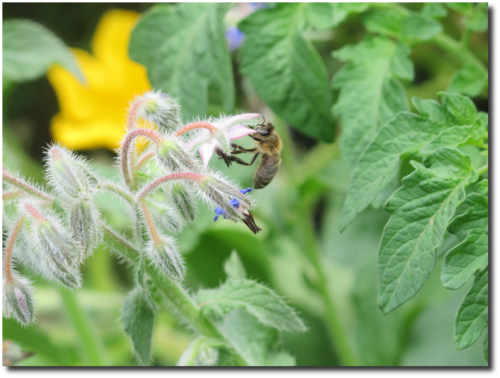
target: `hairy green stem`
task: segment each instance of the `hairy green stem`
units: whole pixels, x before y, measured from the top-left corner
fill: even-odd
[[[82,344],[82,347],[90,366],[104,366],[108,365],[103,346],[92,328],[87,316],[80,307],[75,297],[75,293],[65,289],[60,289],[60,293],[66,309],[72,323],[77,333]]]
[[[136,204],[134,199],[129,193],[118,186],[112,183],[106,182],[100,182],[99,186],[103,189],[107,190],[120,196],[124,199],[133,207],[135,207],[135,203]]]
[[[160,275],[152,266],[148,265],[145,268],[155,285],[164,295],[184,319],[186,319],[193,328],[199,331],[203,335],[223,341],[226,345],[230,344],[211,321],[201,317],[197,306],[182,285],[165,277]],[[138,263],[140,256],[140,251],[122,237],[107,226],[104,226],[105,236],[108,240],[114,244],[120,244],[121,248],[119,250],[120,254],[128,260],[134,263]],[[236,358],[239,365],[246,366],[250,364],[237,351],[233,349]]]

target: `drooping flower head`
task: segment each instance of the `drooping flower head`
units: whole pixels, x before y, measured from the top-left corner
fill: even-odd
[[[256,234],[262,230],[256,224],[254,220],[253,216],[248,205],[244,202],[240,202],[238,199],[233,197],[229,202],[229,204],[235,211],[239,216],[240,219],[248,226],[250,230]],[[228,214],[222,207],[218,206],[215,209],[216,216],[214,218],[214,222],[217,221],[220,216],[223,216],[224,219],[232,219],[232,215]],[[240,193],[244,195],[252,190],[250,187],[246,189],[241,189]]]
[[[198,123],[208,124],[213,127],[200,128],[189,143],[185,144],[187,148],[196,149],[197,147],[205,169],[205,171],[216,147],[226,154],[231,154],[231,147],[230,140],[237,139],[255,133],[254,127],[263,123],[263,118],[261,114],[255,113],[247,113],[234,116],[221,116],[217,118],[212,118]]]

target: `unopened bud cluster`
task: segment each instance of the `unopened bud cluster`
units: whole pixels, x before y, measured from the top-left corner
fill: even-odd
[[[196,218],[200,200],[215,210],[215,221],[218,217],[245,224],[254,234],[260,231],[251,213],[253,203],[248,194],[251,189],[243,189],[207,166],[214,151],[231,154],[230,141],[254,133],[254,128],[263,122],[261,114],[242,114],[235,116],[224,116],[182,124],[179,104],[170,96],[157,92],[148,92],[132,101],[129,109],[126,133],[119,151],[118,163],[123,178],[122,182],[107,182],[94,173],[90,163],[60,145],[54,145],[47,148],[45,161],[49,192],[45,191],[4,170],[4,220],[9,236],[4,256],[4,314],[15,318],[24,325],[34,321],[34,305],[29,282],[15,271],[16,265],[22,265],[50,280],[70,288],[80,287],[82,281],[80,266],[96,249],[103,239],[103,223],[95,201],[95,197],[106,190],[124,199],[123,204],[128,208],[135,232],[128,242],[142,252],[137,261],[151,266],[166,279],[183,281],[186,268],[174,236]],[[210,348],[201,347],[203,360],[213,360]],[[138,149],[135,139],[146,140],[146,148]],[[144,269],[137,268],[137,274],[145,274]]]

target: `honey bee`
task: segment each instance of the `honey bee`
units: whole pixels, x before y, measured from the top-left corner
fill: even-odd
[[[230,155],[225,154],[219,150],[216,151],[222,160],[223,159],[229,168],[231,162],[249,166],[253,164],[259,155],[262,154],[262,159],[253,179],[254,189],[260,189],[266,187],[272,180],[276,174],[281,163],[280,153],[282,148],[282,142],[280,137],[271,123],[267,122],[260,125],[255,128],[256,133],[248,135],[255,140],[256,148],[247,149],[236,144],[232,143],[233,150]],[[255,153],[250,163],[248,163],[234,155],[242,153]]]

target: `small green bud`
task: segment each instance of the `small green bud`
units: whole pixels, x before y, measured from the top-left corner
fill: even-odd
[[[47,161],[48,173],[48,178],[50,183],[59,194],[69,198],[77,198],[81,196],[81,194],[88,194],[89,190],[89,181],[87,176],[85,173],[85,163],[82,158],[77,157],[71,152],[60,146],[52,146],[48,151]]]
[[[197,210],[196,205],[196,199],[190,188],[187,187],[184,183],[180,182],[172,182],[170,189],[170,196],[173,204],[188,222],[192,222],[195,218]]]
[[[190,154],[178,139],[173,137],[169,137],[162,142],[158,149],[157,155],[160,162],[168,172],[177,172],[185,169],[190,172],[195,172],[199,170],[200,166]]]
[[[85,256],[91,255],[97,246],[100,240],[100,234],[97,221],[98,217],[97,212],[89,201],[79,200],[72,205],[70,213],[70,228],[73,237],[81,246]]]
[[[63,230],[59,229],[57,226],[46,221],[38,223],[35,227],[36,229],[36,234],[41,248],[55,265],[61,269],[71,267],[78,263],[80,260],[80,252],[78,247]]]
[[[178,361],[177,366],[213,366],[217,363],[219,356],[219,351],[215,346],[221,343],[214,340],[213,341],[204,337],[199,337],[190,343],[188,347],[183,353]]]
[[[12,282],[4,282],[4,314],[14,318],[22,324],[27,325],[33,322],[35,317],[34,312],[34,305],[29,281],[24,278],[16,277]]]
[[[176,247],[174,239],[164,235],[159,242],[151,241],[145,250],[147,258],[152,265],[161,273],[173,280],[179,281],[183,279],[185,272],[185,268],[183,260]]]
[[[170,203],[166,194],[162,192],[156,192],[147,199],[144,200],[151,211],[156,225],[163,231],[171,233],[175,233],[180,232],[184,224],[184,220],[183,219],[175,207]]]

